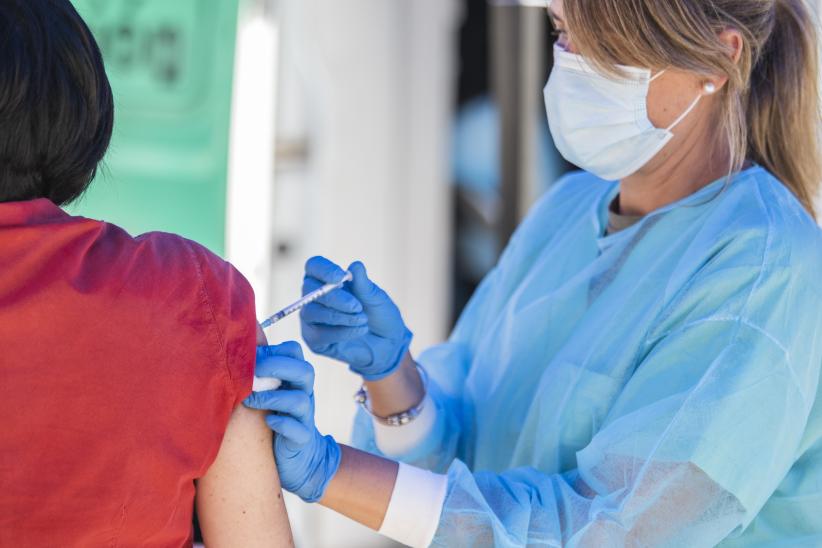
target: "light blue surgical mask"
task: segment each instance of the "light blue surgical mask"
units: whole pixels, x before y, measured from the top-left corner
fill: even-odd
[[[650,70],[632,67],[620,67],[625,77],[620,78],[606,76],[596,71],[582,56],[571,53],[555,44],[554,51],[554,68],[544,91],[545,101],[549,124],[554,141],[561,154],[571,163],[606,180],[619,180],[638,171],[663,149],[673,136],[672,130],[694,109],[702,98],[702,93],[668,128],[656,128],[648,118],[647,99],[650,83],[664,73],[659,71],[653,78]],[[714,93],[713,84],[706,84],[705,93]]]

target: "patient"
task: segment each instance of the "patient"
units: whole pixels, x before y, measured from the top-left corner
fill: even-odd
[[[207,546],[284,546],[292,543],[271,448],[272,437],[262,415],[239,404],[251,392],[256,344],[266,343],[256,324],[252,288],[233,267],[195,243],[170,234],[150,234],[134,238],[112,224],[69,216],[58,207],[79,197],[89,184],[109,144],[113,123],[113,100],[98,46],[69,0],[4,0],[0,5],[0,416],[0,546],[191,546],[194,498]]]

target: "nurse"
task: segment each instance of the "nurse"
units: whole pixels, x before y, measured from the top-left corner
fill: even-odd
[[[412,336],[393,301],[369,279],[362,264],[352,264],[353,281],[302,312],[303,336],[312,351],[340,360],[364,380],[354,450],[319,434],[313,420],[313,371],[294,344],[260,351],[257,374],[284,378],[285,389],[252,395],[247,404],[276,411],[267,422],[278,434],[274,448],[283,486],[413,546],[683,546],[822,545],[822,394],[822,234],[815,223],[813,203],[822,177],[818,147],[817,40],[809,9],[799,0],[554,0],[548,9],[557,31],[555,66],[544,93],[551,129],[560,152],[584,171],[565,177],[537,204],[466,309],[449,341],[414,358],[408,350]],[[307,263],[304,291],[340,280],[345,271],[324,258]]]

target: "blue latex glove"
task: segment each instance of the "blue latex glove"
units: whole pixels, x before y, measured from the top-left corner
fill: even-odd
[[[322,499],[327,486],[339,468],[341,455],[339,446],[331,436],[322,436],[315,426],[313,389],[314,381],[314,368],[304,360],[302,349],[295,341],[276,346],[257,347],[256,377],[274,377],[284,382],[280,389],[253,393],[243,403],[250,408],[273,411],[266,419],[268,426],[275,432],[274,451],[278,470],[283,488],[299,496],[306,502],[316,502]]]
[[[392,374],[399,366],[410,345],[412,334],[406,327],[399,310],[387,294],[370,280],[363,263],[355,262],[348,268],[354,279],[340,289],[334,291],[314,303],[308,305],[301,312],[302,333],[307,344],[313,352],[348,363],[351,370],[370,381],[380,380]],[[303,290],[304,295],[328,283],[338,283],[345,273],[339,266],[322,257],[314,257],[307,262]]]

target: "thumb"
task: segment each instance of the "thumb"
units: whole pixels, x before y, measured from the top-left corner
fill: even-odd
[[[365,306],[373,306],[381,304],[386,300],[386,295],[381,289],[368,278],[366,269],[362,262],[357,261],[348,268],[353,277],[350,287],[351,291],[358,300]]]

